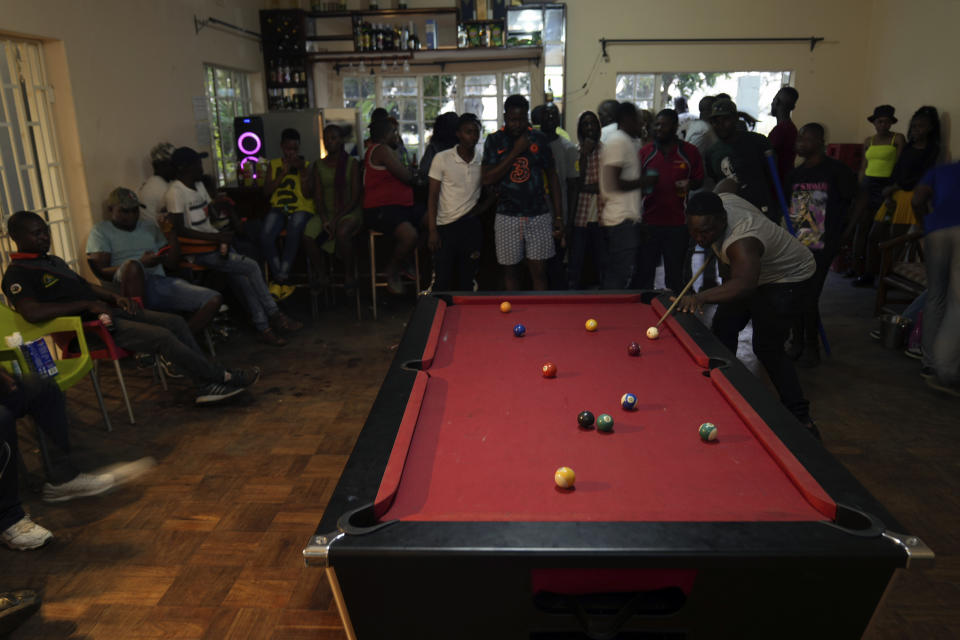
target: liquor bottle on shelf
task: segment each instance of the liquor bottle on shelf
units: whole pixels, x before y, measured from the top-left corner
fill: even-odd
[[[400,50],[405,51],[409,48],[408,44],[409,38],[409,29],[407,25],[403,25],[400,34]]]
[[[419,40],[417,36],[414,22],[410,21],[409,23],[408,50],[415,51],[419,49]]]

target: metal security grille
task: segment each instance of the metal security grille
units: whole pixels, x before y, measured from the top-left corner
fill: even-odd
[[[0,39],[0,158],[0,260],[4,269],[9,262],[9,254],[16,249],[6,232],[6,222],[13,213],[22,210],[34,211],[46,219],[51,228],[51,253],[59,256],[75,269],[77,265],[62,168],[51,112],[53,89],[48,84],[43,61],[42,47],[40,42]]]

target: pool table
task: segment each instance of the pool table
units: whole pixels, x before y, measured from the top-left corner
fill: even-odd
[[[645,337],[670,302],[649,292],[607,294],[429,295],[419,300],[393,362],[316,532],[303,553],[308,564],[325,567],[348,638],[433,639],[860,638],[896,568],[933,559],[932,551],[916,537],[903,534],[895,520],[692,315],[669,316],[655,341]],[[579,426],[576,416],[583,410],[614,417],[612,433]],[[575,470],[574,489],[558,489],[553,474],[561,465]],[[719,438],[707,443],[697,432],[704,421],[716,424]],[[625,392],[637,394],[637,408],[625,411],[619,401]],[[558,366],[555,378],[541,376],[541,366],[548,361]],[[642,345],[639,357],[627,354],[633,340]],[[589,317],[599,322],[596,332],[584,328]],[[516,323],[527,327],[523,337],[513,335]],[[500,310],[502,300],[513,304],[509,313]]]

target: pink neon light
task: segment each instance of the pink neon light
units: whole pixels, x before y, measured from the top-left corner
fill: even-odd
[[[253,155],[258,153],[262,146],[262,142],[256,134],[248,131],[241,134],[237,140],[237,146],[245,155]],[[242,145],[247,137],[254,139],[256,147],[248,150]]]

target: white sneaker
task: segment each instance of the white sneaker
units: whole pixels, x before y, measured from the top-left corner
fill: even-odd
[[[16,550],[27,550],[36,549],[43,546],[53,538],[53,534],[48,530],[32,521],[26,514],[22,519],[7,529],[0,533],[0,541],[10,548]]]
[[[43,501],[50,503],[56,503],[71,500],[75,498],[99,495],[114,487],[115,479],[113,475],[109,473],[95,475],[80,473],[75,478],[68,482],[56,485],[45,483],[43,487]]]

